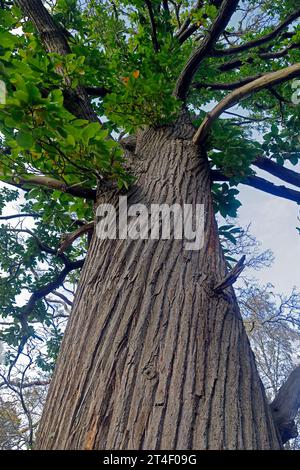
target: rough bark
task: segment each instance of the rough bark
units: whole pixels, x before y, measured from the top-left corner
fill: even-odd
[[[148,206],[152,203],[203,203],[205,207],[205,236],[203,249],[196,251],[185,251],[182,240],[126,240],[102,241],[94,235],[81,277],[72,313],[65,335],[38,434],[37,448],[42,449],[279,449],[281,445],[257,370],[232,288],[216,295],[212,288],[226,276],[226,268],[217,233],[210,188],[211,184],[207,159],[191,141],[190,128],[182,126],[146,131],[137,138],[136,159],[139,166],[138,181],[129,194],[128,203],[142,203]]]

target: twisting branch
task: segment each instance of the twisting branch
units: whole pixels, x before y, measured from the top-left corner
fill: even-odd
[[[209,29],[199,47],[193,52],[180,75],[175,86],[174,95],[181,100],[185,101],[191,83],[202,62],[207,56],[226,27],[238,4],[238,0],[223,0],[217,16],[214,22]]]
[[[206,117],[197,131],[194,136],[193,141],[196,144],[200,144],[206,137],[214,121],[227,109],[233,106],[249,96],[265,88],[278,84],[296,77],[300,75],[300,63],[298,63],[278,71],[269,73],[233,91],[222,100],[218,104]]]
[[[297,437],[298,434],[296,425],[294,419],[300,407],[300,366],[298,366],[290,375],[286,381],[279,390],[277,395],[271,404],[271,408],[274,420],[277,425],[283,443],[287,442],[290,439]]]
[[[37,302],[61,286],[69,273],[74,270],[80,269],[83,265],[85,260],[81,259],[73,262],[73,261],[66,264],[64,268],[57,276],[54,280],[45,285],[33,292],[28,301],[21,309],[20,313],[18,316],[21,326],[21,339],[18,348],[17,353],[14,359],[10,365],[8,372],[8,380],[10,380],[10,375],[12,370],[16,364],[20,356],[21,355],[28,340],[32,334],[29,330],[28,319],[34,308]],[[35,336],[37,339],[38,337],[36,334]]]
[[[71,271],[79,269],[84,265],[84,259],[72,261],[66,257],[64,253],[58,253],[57,250],[51,248],[46,245],[31,231],[27,229],[18,229],[12,228],[11,230],[18,233],[26,233],[33,237],[40,249],[45,252],[58,257],[62,260],[65,266],[64,267],[54,280],[34,291],[28,301],[20,310],[18,317],[21,325],[20,340],[16,356],[15,357],[9,368],[8,375],[8,379],[10,379],[10,375],[13,368],[17,362],[24,349],[24,347],[32,334],[29,329],[28,318],[32,312],[37,302],[51,293],[66,300],[64,296],[55,290],[62,286],[67,276]],[[36,334],[36,338],[40,339]]]
[[[266,193],[274,195],[300,204],[300,191],[293,190],[284,186],[278,186],[260,177],[256,176],[248,176],[239,183],[261,190]],[[219,170],[212,170],[211,174],[213,181],[229,181],[230,178],[225,175]]]
[[[30,314],[38,301],[46,296],[61,286],[64,281],[66,277],[70,272],[81,268],[84,263],[84,259],[80,259],[82,260],[72,261],[65,265],[64,269],[60,272],[54,280],[45,285],[33,292],[28,301],[22,308],[21,311],[22,318],[26,317],[27,318]]]
[[[261,37],[241,45],[236,46],[226,49],[215,49],[209,54],[214,57],[221,56],[225,56],[240,53],[252,48],[260,46],[276,38],[280,33],[300,16],[300,9],[298,9],[290,15],[273,30],[269,33]]]
[[[66,235],[62,243],[57,252],[59,255],[63,253],[73,244],[76,239],[89,232],[93,231],[94,227],[94,222],[92,222],[79,227],[78,229],[71,233]]]
[[[84,263],[84,258],[73,262],[62,253],[60,253],[44,244],[33,232],[27,229],[10,229],[13,231],[19,233],[27,233],[32,236],[42,251],[59,257],[64,264],[64,268],[60,271],[54,279],[47,284],[34,290],[26,304],[20,308],[19,313],[17,316],[21,326],[20,341],[16,355],[13,361],[10,365],[8,373],[8,380],[10,380],[10,375],[13,368],[21,355],[28,340],[33,335],[29,328],[28,319],[34,309],[37,302],[53,292],[54,294],[59,296],[56,290],[62,286],[67,276],[70,272],[81,268]],[[35,334],[34,336],[39,339],[41,339]]]

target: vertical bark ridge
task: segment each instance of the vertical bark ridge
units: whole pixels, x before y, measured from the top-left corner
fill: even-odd
[[[212,287],[225,275],[226,269],[218,238],[210,190],[210,177],[208,163],[197,147],[185,139],[190,128],[174,126],[157,130],[149,129],[139,135],[136,150],[138,182],[128,196],[128,204],[142,203],[149,207],[153,203],[205,204],[205,233],[203,249],[195,251],[185,251],[183,240],[101,240],[94,236],[82,274],[70,320],[66,331],[39,432],[37,448],[66,449],[224,449],[280,448],[279,443],[236,302],[233,290],[221,295],[214,294]]]

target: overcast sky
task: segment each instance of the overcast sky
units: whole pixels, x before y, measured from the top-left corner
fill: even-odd
[[[269,268],[265,268],[259,272],[255,272],[255,276],[263,283],[271,282],[275,287],[278,292],[289,293],[294,285],[300,289],[300,281],[299,277],[300,265],[300,236],[296,228],[300,223],[297,219],[299,215],[299,207],[296,203],[273,196],[249,187],[240,186],[240,199],[243,205],[239,210],[239,225],[244,226],[251,222],[250,232],[261,242],[264,249],[270,249],[273,251],[275,258],[273,265]],[[300,171],[300,165],[298,165],[298,171]],[[277,182],[275,178],[271,180]]]

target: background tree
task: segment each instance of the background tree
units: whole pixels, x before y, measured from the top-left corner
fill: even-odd
[[[250,336],[252,347],[254,351],[259,372],[265,387],[268,399],[270,403],[274,400],[285,381],[299,364],[299,343],[300,339],[299,332],[299,294],[294,291],[290,296],[276,296],[272,290],[272,286],[265,286],[264,288],[252,287],[241,292],[240,305],[245,318],[245,324]],[[291,429],[291,433],[295,439],[287,444],[286,448],[293,449],[299,449],[299,437],[297,437],[297,426],[299,423],[299,414],[295,418],[296,426],[293,422]]]
[[[73,279],[73,273],[85,264],[41,423],[37,447],[44,448],[281,448],[282,441],[293,436],[290,425],[297,411],[297,380],[290,381],[294,399],[284,403],[280,392],[280,405],[269,409],[231,285],[242,267],[241,263],[230,276],[221,247],[213,212],[234,216],[239,205],[237,185],[241,183],[299,203],[299,190],[277,185],[255,174],[257,167],[298,188],[300,175],[286,166],[287,161],[297,165],[299,155],[297,94],[290,81],[299,76],[299,5],[294,2],[211,1],[197,2],[91,2],[59,1],[44,6],[40,0],[18,0],[12,4],[1,3],[1,73],[7,89],[6,103],[1,106],[1,181],[27,192],[19,211],[34,221],[32,229],[7,226],[1,230],[5,249],[1,262],[4,277],[1,284],[2,316],[14,318],[1,337],[17,349],[9,364],[12,370],[30,342],[40,337],[35,323],[52,323],[46,300],[51,292],[61,293]],[[129,203],[204,203],[206,219],[203,250],[186,252],[181,240],[128,240],[102,241],[91,235],[94,203],[116,202],[119,194],[127,194]],[[6,189],[1,197],[2,205],[17,198],[17,192]],[[18,300],[26,290],[31,295],[22,306]],[[238,103],[241,111],[233,114],[227,110]],[[263,141],[255,139],[256,130],[263,130]],[[203,109],[209,102],[213,108],[207,115]],[[86,243],[77,241],[88,234]]]

